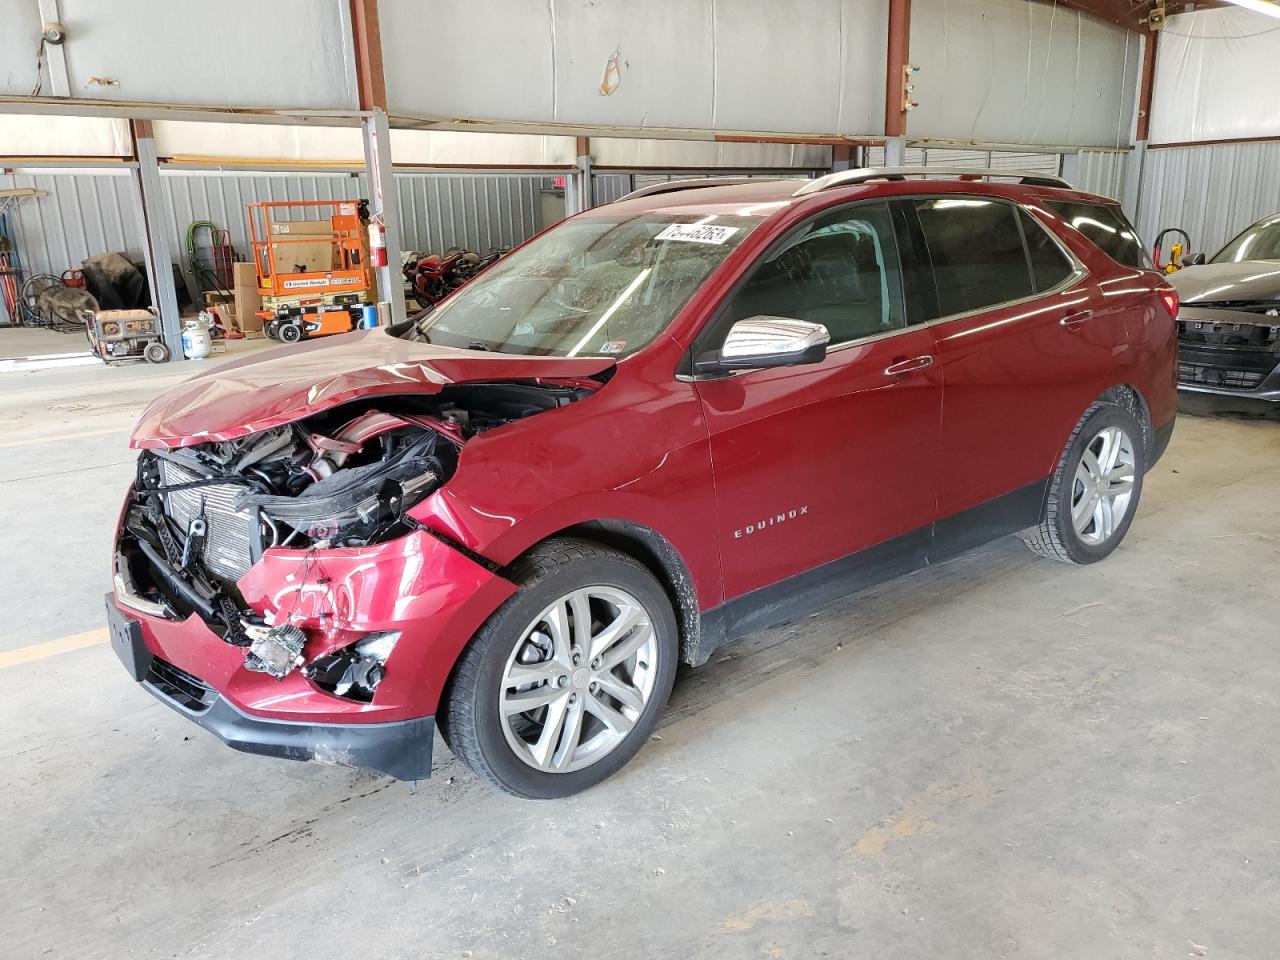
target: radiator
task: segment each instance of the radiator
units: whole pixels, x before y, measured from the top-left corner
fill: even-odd
[[[235,500],[246,488],[241,484],[213,484],[164,494],[166,512],[185,535],[192,521],[201,514],[202,506],[207,526],[206,538],[201,558],[204,566],[212,573],[227,580],[236,581],[252,566],[251,537],[251,520],[249,512],[234,509]],[[190,482],[201,479],[199,475],[167,460],[160,459],[160,471],[163,484],[167,486]]]

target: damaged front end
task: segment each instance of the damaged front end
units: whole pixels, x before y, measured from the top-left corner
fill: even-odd
[[[370,703],[386,675],[386,660],[399,635],[395,630],[358,631],[345,628],[364,617],[351,589],[344,589],[338,613],[330,593],[340,587],[326,571],[338,554],[389,543],[419,530],[433,537],[407,512],[450,480],[464,444],[477,433],[572,402],[592,392],[586,387],[536,383],[458,384],[430,398],[384,397],[342,405],[312,416],[233,439],[142,450],[123,516],[116,554],[116,599],[122,606],[150,616],[179,621],[196,616],[226,644],[242,651],[242,667],[280,680],[298,671],[319,690],[353,703]],[[248,576],[267,557],[276,556],[273,572],[292,560],[296,568],[283,577]]]
[[[195,613],[228,644],[245,649],[244,667],[280,678],[302,665],[305,634],[290,622],[290,610],[274,611],[276,623],[247,605],[236,584],[270,548],[285,548],[310,552],[375,544],[407,533],[414,524],[404,512],[438,488],[456,466],[460,436],[451,437],[425,418],[370,409],[353,416],[339,411],[232,440],[142,452],[123,521],[117,557],[117,591],[127,605],[132,597],[144,601],[143,611],[181,619]]]

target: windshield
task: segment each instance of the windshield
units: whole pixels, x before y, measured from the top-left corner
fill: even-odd
[[[1280,260],[1280,216],[1258,222],[1231,241],[1211,259],[1211,263],[1227,263],[1251,261],[1273,261]]]
[[[662,331],[711,271],[761,222],[761,218],[723,215],[666,215],[649,213],[635,216],[594,216],[570,219],[498,262],[435,309],[419,318],[404,335],[408,339],[445,345],[520,354],[567,356],[624,355],[636,352]]]

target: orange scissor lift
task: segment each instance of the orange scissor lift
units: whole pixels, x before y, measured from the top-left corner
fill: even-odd
[[[358,326],[365,307],[376,301],[374,275],[369,261],[367,203],[361,200],[259,202],[247,205],[250,236],[263,308],[258,312],[268,335],[288,344],[306,338],[349,332]]]

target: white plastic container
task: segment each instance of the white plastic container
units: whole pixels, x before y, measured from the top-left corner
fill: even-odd
[[[199,318],[194,318],[187,320],[182,333],[182,344],[184,356],[188,359],[205,359],[211,354],[212,341],[208,322],[202,313]]]

